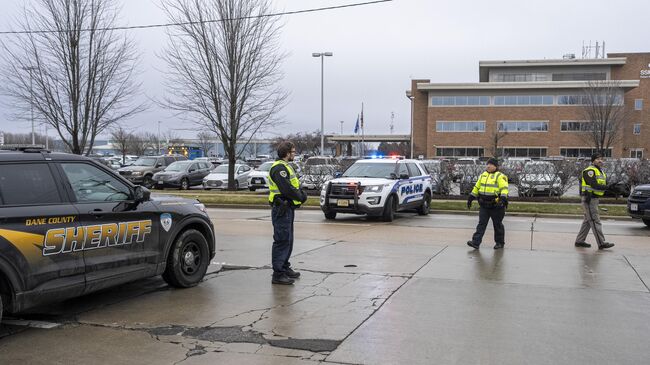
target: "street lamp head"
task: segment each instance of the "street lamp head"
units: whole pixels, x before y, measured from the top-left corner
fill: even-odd
[[[333,53],[331,52],[325,52],[324,55],[327,56],[333,56]]]
[[[321,57],[321,53],[312,53],[312,56],[315,57]]]

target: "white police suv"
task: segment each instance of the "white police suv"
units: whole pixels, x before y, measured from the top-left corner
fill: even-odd
[[[320,206],[326,218],[331,220],[336,218],[337,213],[364,214],[371,216],[379,217],[388,222],[392,221],[396,212],[411,209],[417,210],[420,215],[425,215],[429,214],[432,192],[432,179],[420,161],[395,158],[388,159],[372,159],[358,160],[345,171],[341,177],[328,181],[322,188],[320,198]]]

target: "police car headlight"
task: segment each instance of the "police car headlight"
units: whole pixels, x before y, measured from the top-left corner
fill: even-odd
[[[207,210],[204,204],[200,203],[194,203],[194,206],[199,210],[202,212],[207,214]]]
[[[364,192],[368,192],[377,193],[381,192],[383,189],[383,185],[368,185],[370,186],[366,186],[363,188]]]

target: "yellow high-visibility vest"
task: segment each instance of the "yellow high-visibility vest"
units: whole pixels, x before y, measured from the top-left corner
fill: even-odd
[[[599,169],[592,165],[583,170],[581,177],[581,191],[586,192],[591,192],[594,196],[601,197],[604,195],[605,191],[597,188],[592,187],[591,185],[587,184],[584,178],[584,173],[589,171],[593,171],[595,177],[599,185],[606,185],[606,174],[600,171]]]
[[[269,185],[269,202],[273,204],[276,195],[282,195],[277,185],[273,180],[270,174],[270,171],[276,166],[280,165],[284,165],[289,173],[289,177],[291,185],[296,189],[300,189],[300,182],[298,178],[290,164],[285,161],[281,159],[276,161],[275,161],[269,170],[269,177],[268,175]],[[297,200],[292,200],[293,204],[296,206],[300,206],[302,203]]]
[[[479,196],[496,198],[500,196],[508,196],[508,181],[507,176],[502,173],[497,171],[493,173],[485,171],[479,177],[471,193],[474,197],[479,197]]]

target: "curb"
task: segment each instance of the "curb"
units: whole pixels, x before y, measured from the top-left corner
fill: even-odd
[[[506,216],[523,217],[557,218],[562,219],[580,219],[584,217],[582,215],[562,214],[536,213],[513,212],[508,212]],[[252,209],[267,210],[271,208],[267,205],[257,205],[235,204],[205,204],[206,208],[237,209]],[[478,215],[477,211],[445,210],[436,210],[432,209],[430,213],[437,214],[464,215]],[[601,219],[613,220],[630,221],[634,219],[627,216],[612,216],[600,215]],[[320,207],[308,206],[304,206],[299,209],[308,210],[320,210]]]

